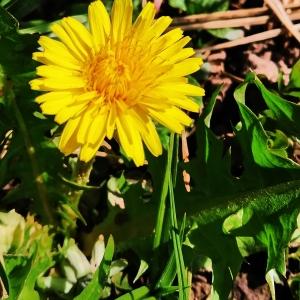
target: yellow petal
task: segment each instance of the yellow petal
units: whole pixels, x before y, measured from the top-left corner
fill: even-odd
[[[72,99],[74,95],[72,92],[68,91],[58,91],[60,92],[54,91],[56,92],[51,92],[43,94],[39,96],[34,101],[40,104],[43,103],[43,102],[60,100],[61,101]]]
[[[105,131],[99,132],[98,139],[95,144],[93,144],[87,143],[83,145],[80,154],[80,160],[87,162],[91,160],[95,155],[97,151],[103,142],[105,137]]]
[[[170,31],[161,36],[157,39],[155,40],[151,46],[151,48],[153,52],[153,54],[159,54],[165,49],[166,49],[172,45],[183,37],[183,32],[181,29],[177,28]]]
[[[107,111],[107,107],[105,106],[101,108],[101,109],[93,120],[89,128],[86,141],[83,145],[80,154],[80,159],[87,162],[88,161],[92,159],[103,142],[106,135],[106,129]]]
[[[152,25],[155,15],[156,12],[154,4],[150,2],[147,2],[147,3],[144,7],[136,20],[134,25],[137,26],[143,21],[147,23],[147,25]]]
[[[176,84],[163,84],[156,89],[162,92],[166,92],[168,95],[168,91],[172,90],[172,92],[173,94],[178,93],[177,95],[197,96],[204,96],[205,94],[205,92],[203,88],[191,84],[183,83],[180,83]]]
[[[106,135],[106,125],[108,114],[108,110],[107,106],[103,106],[99,112],[98,112],[91,125],[88,133],[87,140],[89,144],[97,144],[98,139],[99,141],[99,136]]]
[[[76,139],[76,135],[78,130],[78,127],[80,123],[81,118],[79,115],[79,117],[72,119],[69,120],[65,126],[60,139],[59,144],[59,148],[64,154],[68,155],[75,151],[79,146]]]
[[[192,126],[193,121],[188,115],[176,107],[172,107],[163,111],[158,111],[151,109],[149,109],[151,116],[164,126],[169,128],[170,129],[175,132],[180,133],[182,132],[183,127],[182,125],[188,126]]]
[[[85,61],[91,52],[91,50],[92,42],[90,33],[87,30],[80,22],[75,19],[71,17],[67,17],[62,19],[61,24],[63,28],[71,40],[74,47],[80,55],[80,58],[84,61]]]
[[[158,58],[162,58],[166,60],[167,60],[171,57],[177,54],[191,39],[190,37],[184,37],[175,43],[167,47],[162,51],[161,50],[158,56],[160,57]]]
[[[75,70],[72,70],[64,68],[58,66],[50,65],[41,65],[43,66],[38,66],[36,70],[37,75],[44,77],[48,77],[48,78],[52,77],[54,78],[58,77],[63,79],[67,77],[73,77],[73,76],[77,77],[81,75],[81,73]]]
[[[74,103],[74,98],[72,97],[68,98],[64,98],[63,100],[59,99],[50,101],[47,101],[41,104],[41,109],[44,114],[54,115],[58,113],[61,110],[69,105]]]
[[[105,45],[105,44],[110,33],[110,29],[111,27],[110,23],[110,19],[106,9],[102,2],[103,1],[98,0],[93,2],[89,5],[88,12],[88,18],[91,32],[94,46],[96,52],[98,52],[103,45]]]
[[[69,76],[71,77],[67,77],[62,80],[59,78],[41,78],[30,81],[31,89],[35,90],[46,91],[64,90],[69,89],[79,89],[85,87],[86,83],[81,77],[73,77]]]
[[[137,166],[140,166],[144,164],[144,152],[141,137],[137,129],[136,130],[136,125],[134,121],[128,116],[120,115],[116,120],[117,130],[121,146],[128,157],[132,158]]]
[[[78,117],[76,116],[86,108],[86,104],[84,103],[79,103],[81,104],[76,104],[68,106],[65,108],[59,111],[57,115],[55,117],[55,121],[59,124],[61,124],[73,117]]]
[[[124,36],[128,33],[131,27],[132,23],[132,10],[133,12],[132,0],[115,0],[113,4],[112,11],[112,39],[113,43],[123,40]]]
[[[147,133],[142,133],[142,137],[147,147],[154,156],[158,156],[162,154],[162,147],[160,139],[155,127],[153,123],[149,117],[148,122],[145,123],[145,127],[147,128]]]
[[[172,107],[165,112],[174,119],[181,123],[182,124],[186,126],[191,126],[193,122],[193,120],[185,113],[181,110],[176,107]]]
[[[34,52],[32,56],[33,60],[35,60],[44,64],[51,64],[59,66],[65,68],[73,70],[81,71],[82,67],[76,63],[74,63],[70,60],[69,59],[62,56],[57,55],[48,51],[46,52]]]
[[[84,25],[74,18],[70,17],[64,19],[67,24],[69,25],[69,27],[74,33],[75,34],[78,41],[81,45],[88,53],[90,49],[91,49],[93,45],[92,42],[92,38],[91,34]]]
[[[114,136],[113,135],[115,128],[115,124],[117,115],[116,108],[115,104],[112,103],[110,109],[108,118],[107,123],[107,138],[110,139]]]
[[[77,59],[80,61],[84,62],[86,58],[86,56],[82,53],[80,51],[69,34],[65,29],[66,26],[64,22],[61,23],[65,25],[64,27],[61,25],[57,23],[51,26],[51,29],[58,37],[64,44],[72,54]]]
[[[191,99],[188,98],[183,96],[182,98],[171,98],[169,99],[170,103],[174,103],[173,104],[189,111],[198,113],[200,110],[200,108],[198,104]]]
[[[203,62],[201,58],[191,58],[184,60],[174,65],[173,69],[169,72],[171,77],[181,76],[185,76],[193,73],[199,70]]]
[[[155,109],[159,110],[163,110],[169,108],[170,106],[170,104],[167,97],[164,94],[160,93],[155,93],[154,95],[154,91],[151,91],[151,95],[150,93],[143,97],[139,100],[138,105],[140,107],[144,106]]]
[[[87,138],[87,134],[93,120],[92,115],[93,109],[89,108],[83,113],[79,129],[77,135],[77,142],[81,144],[87,143],[86,142]]]
[[[152,30],[154,34],[155,33],[154,37],[159,37],[168,27],[172,22],[172,18],[165,16],[163,16],[156,20],[155,21],[153,25],[151,27],[151,32]]]
[[[65,45],[61,42],[45,36],[41,36],[39,39],[38,43],[42,46],[46,53],[49,53],[54,55],[58,57],[62,57],[67,60],[76,65],[80,65],[76,56],[72,55],[72,54]]]
[[[180,61],[184,60],[194,55],[195,53],[195,51],[191,48],[185,48],[181,50],[176,54],[174,54],[174,55],[170,57],[169,62],[172,63],[176,63]]]
[[[178,133],[183,133],[181,132],[185,129],[184,128],[181,123],[174,119],[173,115],[167,110],[163,111],[157,111],[152,109],[148,109],[149,113],[151,116],[151,117],[164,126],[168,128],[172,131]]]
[[[155,126],[151,120],[144,111],[135,107],[135,108],[128,111],[129,115],[130,113],[133,119],[134,118],[141,136],[147,147],[154,156],[158,156],[161,155],[162,151],[162,147],[161,142],[156,130]]]
[[[145,161],[145,157],[144,152],[142,140],[137,126],[137,122],[129,115],[128,114],[127,118],[122,119],[122,123],[124,119],[124,121],[123,126],[127,124],[130,129],[130,135],[132,139],[132,151],[133,155],[132,157],[134,161],[137,166],[141,166],[143,165]]]
[[[136,39],[141,40],[149,35],[149,37],[152,37],[155,32],[153,31],[151,35],[150,26],[154,25],[153,24],[156,11],[153,3],[149,2],[147,2],[147,3],[137,18],[132,27],[132,37],[133,39],[138,38]]]
[[[88,92],[82,92],[77,94],[76,97],[76,102],[89,102],[95,99],[95,98],[99,98],[99,96],[97,92],[95,91],[92,91]]]

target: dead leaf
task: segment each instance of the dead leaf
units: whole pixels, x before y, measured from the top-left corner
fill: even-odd
[[[251,53],[248,54],[248,59],[251,65],[252,70],[257,74],[261,74],[267,77],[268,80],[272,82],[276,82],[278,78],[279,71],[277,66],[271,59],[271,54],[270,52],[266,52],[263,57],[260,57],[255,54]]]

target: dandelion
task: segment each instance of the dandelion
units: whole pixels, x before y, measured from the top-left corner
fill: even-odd
[[[202,59],[191,57],[195,54],[192,48],[184,48],[191,38],[183,36],[182,30],[176,29],[165,32],[172,20],[170,17],[161,17],[155,20],[155,6],[148,2],[136,20],[132,23],[132,0],[115,0],[110,17],[102,2],[98,0],[89,4],[88,13],[89,30],[73,17],[63,18],[60,23],[54,24],[51,29],[59,40],[43,36],[39,40],[42,51],[33,53],[33,59],[44,64],[37,67],[38,78],[30,82],[32,89],[47,92],[35,98],[44,114],[54,115],[57,124],[65,124],[59,143],[59,149],[66,155],[73,153],[76,149],[80,149],[79,159],[86,162],[91,160],[105,139],[116,138],[128,157],[132,158],[137,166],[143,165],[145,158],[143,142],[153,155],[158,157],[162,152],[162,147],[154,122],[160,123],[174,132],[179,133],[192,124],[192,119],[180,109],[198,112],[200,107],[189,97],[205,95],[202,88],[189,84],[185,76],[197,71],[202,63]]]

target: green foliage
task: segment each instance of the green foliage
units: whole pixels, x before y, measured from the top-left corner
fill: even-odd
[[[209,33],[218,38],[229,40],[234,40],[240,38],[241,38],[245,35],[244,34],[243,30],[230,28],[223,28],[221,29],[212,29],[208,30]]]
[[[286,248],[297,225],[300,193],[300,167],[292,158],[292,146],[298,143],[300,136],[300,106],[290,99],[299,96],[300,84],[299,62],[293,67],[290,83],[278,91],[270,90],[255,74],[250,73],[234,94],[241,121],[231,126],[234,133],[228,148],[212,130],[211,123],[220,87],[212,94],[196,123],[194,153],[188,163],[179,162],[179,137],[162,128],[158,128],[166,151],[158,158],[147,155],[148,166],[137,169],[129,161],[119,164],[122,154],[116,149],[110,157],[96,159],[94,164],[79,164],[76,157],[64,158],[56,146],[60,128],[40,114],[34,100],[36,94],[29,89],[28,81],[34,78],[36,65],[30,57],[37,47],[38,31],[47,31],[52,20],[31,20],[20,32],[18,22],[6,9],[22,20],[40,5],[38,1],[0,1],[0,66],[0,136],[1,140],[0,181],[4,194],[1,198],[0,229],[0,278],[10,299],[108,299],[187,299],[190,285],[188,272],[199,267],[199,257],[207,257],[212,261],[213,277],[213,299],[226,299],[232,287],[232,283],[245,256],[263,249],[268,255],[266,277],[274,300],[275,296],[274,284],[285,276]],[[189,14],[227,9],[229,1],[169,0],[169,5]],[[248,88],[257,89],[263,109],[258,112],[246,101]],[[183,170],[191,175],[191,191],[187,193],[182,178]],[[228,29],[227,32],[213,31],[214,36],[230,39],[230,35],[239,33]],[[81,226],[88,226],[91,233],[85,233]],[[80,12],[80,7],[70,6],[70,10]],[[136,12],[141,2],[134,1]],[[29,215],[26,219],[16,212]],[[197,103],[202,104],[202,98],[196,98]],[[124,202],[125,209],[117,205]],[[113,1],[106,1],[110,8]]]
[[[56,175],[62,165],[61,157],[55,145],[45,134],[53,125],[43,117],[34,113],[37,108],[33,101],[34,94],[29,89],[28,81],[34,76],[34,69],[35,65],[31,58],[32,53],[36,48],[37,35],[22,35],[17,32],[16,24],[13,18],[11,23],[7,22],[10,26],[0,33],[5,34],[1,39],[0,60],[4,75],[3,100],[0,107],[1,129],[1,139],[5,141],[3,145],[7,145],[7,152],[0,162],[0,184],[3,186],[12,180],[17,179],[21,182],[17,186],[8,193],[2,200],[2,205],[6,203],[14,203],[21,198],[29,199],[32,197],[38,200],[34,202],[35,211],[43,217],[45,221],[53,224],[56,222],[50,207],[55,204],[54,199],[57,198],[55,187]],[[0,20],[3,22],[11,16],[2,9],[1,12],[7,17]],[[47,159],[51,156],[51,160]]]
[[[7,221],[12,222],[11,218],[15,219],[14,239],[10,240],[10,245],[7,245],[4,257],[4,269],[6,273],[6,278],[1,276],[2,280],[5,279],[5,289],[9,296],[9,299],[16,300],[29,299],[40,299],[38,292],[35,289],[35,284],[39,276],[50,269],[54,263],[51,251],[52,240],[51,236],[49,236],[47,227],[41,228],[39,224],[35,223],[31,216],[25,220],[19,215],[14,212],[9,212],[6,217],[3,213],[1,220],[3,222],[1,226],[2,237],[8,241],[8,238],[11,234],[11,224],[7,223]],[[16,245],[16,239],[18,239],[18,243]]]
[[[288,85],[284,89],[284,93],[295,97],[299,97],[300,95],[300,60],[298,60],[298,62],[293,66],[292,71],[290,76],[290,80]]]
[[[188,10],[187,9],[186,5],[185,0],[169,0],[169,4],[171,7],[178,8],[184,11]]]
[[[207,12],[220,11],[228,9],[229,3],[229,1],[219,0],[168,0],[169,5],[172,7],[177,8],[190,14],[202,13]]]

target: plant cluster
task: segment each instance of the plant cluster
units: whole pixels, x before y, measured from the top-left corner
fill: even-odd
[[[199,73],[184,83],[184,88],[194,88],[193,92],[185,91],[184,96],[194,96],[188,107],[180,106],[191,111],[187,120],[194,120],[194,125],[181,135],[167,128],[174,123],[156,119],[156,126],[163,153],[157,158],[145,149],[145,164],[121,136],[96,145],[100,148],[93,160],[82,162],[76,146],[67,156],[59,151],[59,139],[63,130],[52,118],[44,116],[35,100],[41,94],[31,89],[29,82],[35,84],[37,63],[32,60],[32,53],[37,51],[40,33],[49,33],[50,22],[23,21],[27,25],[20,29],[16,17],[21,19],[27,14],[10,1],[1,0],[0,12],[0,181],[1,189],[0,209],[0,294],[3,299],[21,300],[52,299],[149,299],[189,299],[192,273],[205,266],[213,272],[211,299],[227,299],[232,288],[232,283],[242,263],[251,254],[264,250],[267,254],[266,279],[269,285],[272,298],[276,299],[275,285],[286,281],[286,264],[288,258],[300,260],[299,251],[290,256],[287,250],[289,243],[299,240],[300,167],[294,157],[294,150],[299,147],[300,129],[300,106],[296,103],[300,96],[300,60],[295,64],[290,75],[289,85],[285,85],[279,80],[277,87],[271,89],[260,75],[250,72],[233,93],[238,119],[232,126],[232,136],[225,140],[217,136],[210,127],[220,88],[202,98],[198,85]],[[169,0],[170,6],[191,12],[199,11],[200,4],[196,1]],[[226,9],[227,1],[202,1],[201,10]],[[181,147],[186,148],[186,134],[190,150],[189,160],[181,158]],[[170,114],[181,121],[180,126],[188,125],[184,115]],[[134,14],[138,15],[140,1],[134,1]],[[51,83],[45,88],[38,82],[40,90],[52,91]],[[297,286],[297,276],[289,281],[290,286]],[[81,15],[76,18],[86,23],[88,17]],[[201,114],[196,113],[193,105],[201,106]],[[177,78],[172,84],[173,89],[179,84]],[[155,145],[146,145],[152,153]],[[155,109],[160,105],[156,98]]]

